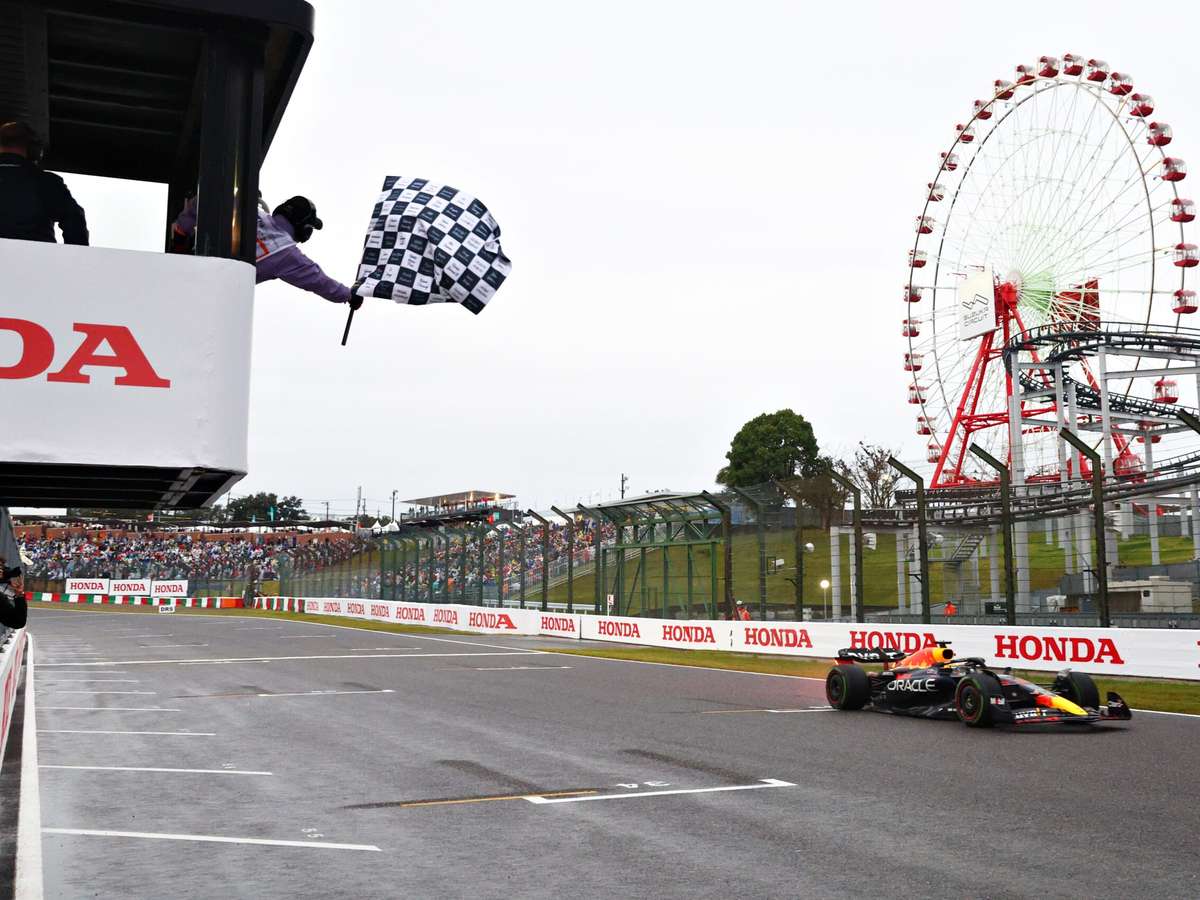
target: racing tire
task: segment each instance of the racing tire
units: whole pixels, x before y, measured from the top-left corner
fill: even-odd
[[[1100,709],[1100,695],[1097,687],[1089,675],[1080,672],[1068,671],[1061,674],[1056,681],[1056,689],[1059,694],[1077,705],[1089,709]]]
[[[960,721],[968,727],[981,728],[991,727],[995,724],[992,699],[1003,696],[1001,687],[996,677],[981,673],[964,676],[959,683],[955,692],[955,709]]]
[[[831,707],[840,710],[861,710],[870,699],[870,682],[866,671],[857,665],[838,665],[828,673],[826,681],[826,697]]]

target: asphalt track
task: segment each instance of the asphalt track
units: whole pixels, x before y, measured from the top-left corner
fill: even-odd
[[[825,711],[820,682],[537,653],[549,640],[379,633],[265,618],[32,610],[46,897],[56,898],[397,897],[515,898],[606,897],[698,898],[821,897],[1200,897],[1195,751],[1200,719],[1140,714],[1126,730],[1087,734],[970,731],[959,725]]]

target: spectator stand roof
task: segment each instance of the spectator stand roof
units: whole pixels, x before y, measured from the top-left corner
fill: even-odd
[[[261,158],[271,143],[312,44],[313,9],[303,0],[26,0],[0,3],[0,119],[25,119],[47,139],[46,168],[76,173],[169,183],[182,174],[195,178],[200,148],[206,80],[216,78],[213,56],[222,56],[221,43],[234,42],[253,53],[261,84],[242,87],[247,92],[261,91]]]
[[[515,495],[496,491],[487,491],[476,489],[422,498],[409,499],[401,502],[409,505],[441,511],[445,511],[494,506],[505,500],[515,499]]]

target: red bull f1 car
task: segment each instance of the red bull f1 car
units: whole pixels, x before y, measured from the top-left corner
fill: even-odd
[[[827,674],[826,695],[831,706],[839,710],[870,710],[924,718],[957,719],[969,727],[1049,725],[1092,725],[1130,720],[1131,712],[1124,700],[1114,692],[1107,693],[1105,706],[1101,706],[1098,689],[1087,674],[1066,670],[1058,673],[1051,685],[1039,685],[1014,675],[1009,670],[993,671],[982,658],[957,658],[946,642],[925,648],[910,655],[890,648],[850,648],[839,650],[836,666]],[[883,671],[867,671],[861,663],[882,663]]]

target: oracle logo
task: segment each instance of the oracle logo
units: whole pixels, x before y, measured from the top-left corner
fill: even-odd
[[[420,607],[397,607],[395,619],[403,621],[425,621],[425,610]]]
[[[502,629],[517,630],[515,625],[508,614],[502,613],[478,612],[469,612],[468,627],[480,627],[492,629]]]
[[[357,602],[348,602],[346,606],[346,610],[348,614],[366,615],[365,603]]]
[[[371,604],[370,610],[370,614],[375,617],[390,618],[390,607],[384,604]]]
[[[925,647],[937,647],[937,641],[931,632],[907,632],[850,630],[851,648],[862,647],[871,648],[884,647],[901,650],[906,653],[912,653]]]
[[[83,367],[104,367],[124,370],[124,375],[114,376],[113,385],[154,388],[170,388],[171,382],[157,373],[131,331],[126,326],[91,323],[74,323],[73,330],[82,335],[75,350],[58,370],[46,374],[46,381],[56,383],[89,384],[92,376],[83,372]],[[0,379],[30,379],[46,373],[54,363],[56,348],[52,335],[46,328],[30,320],[0,316],[0,330],[15,333],[21,342],[21,352],[15,363],[0,366]],[[105,345],[111,353],[100,352]]]
[[[621,622],[605,620],[601,619],[598,623],[598,633],[601,635],[619,637],[632,637],[641,638],[640,631],[638,623]]]
[[[746,626],[744,630],[745,645],[750,646],[797,648],[812,648],[813,644],[806,629],[778,627],[760,627]]]
[[[452,609],[435,609],[433,612],[433,622],[451,625],[456,625],[459,623],[458,612]]]
[[[708,643],[716,644],[715,634],[710,626],[674,625],[663,625],[662,640],[676,642]]]
[[[1097,663],[1108,662],[1120,665],[1126,664],[1111,638],[1066,637],[1043,637],[1031,635],[1008,635],[996,634],[996,657],[1003,659],[1081,663]]]
[[[541,617],[540,630],[567,633],[576,633],[575,621],[568,617],[551,616],[543,615]]]

